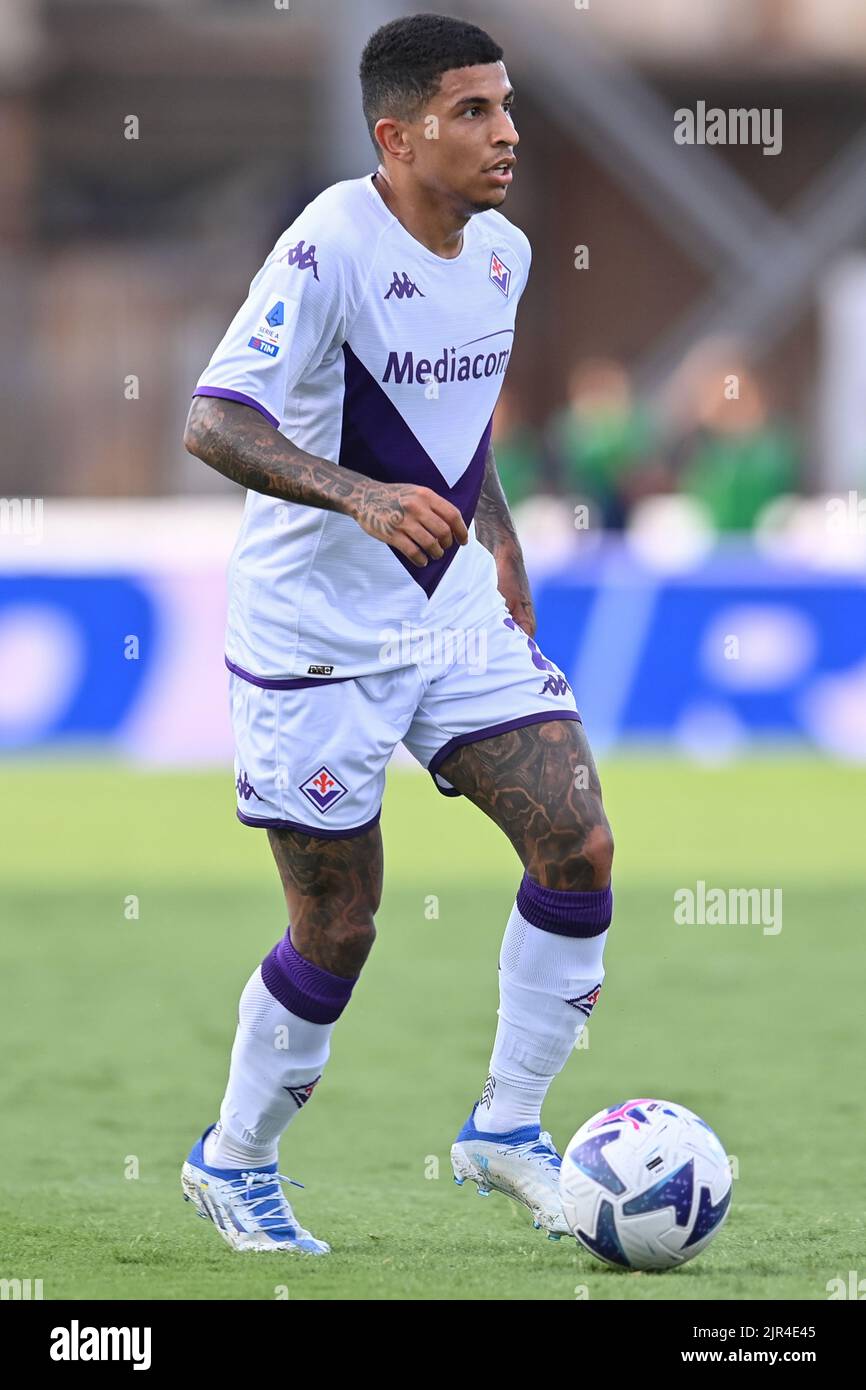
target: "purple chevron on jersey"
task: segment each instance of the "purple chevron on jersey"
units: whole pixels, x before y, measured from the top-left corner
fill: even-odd
[[[345,367],[342,430],[339,464],[378,481],[389,483],[408,483],[428,487],[457,507],[468,527],[474,516],[483,480],[492,426],[491,417],[462,475],[452,487],[448,484],[399,411],[348,344],[342,345]],[[426,566],[417,566],[394,547],[389,547],[413,580],[431,597],[460,548],[454,543],[440,559],[430,559]]]

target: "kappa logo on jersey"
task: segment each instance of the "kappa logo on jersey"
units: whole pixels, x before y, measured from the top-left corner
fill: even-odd
[[[248,343],[248,347],[253,348],[271,357],[275,357],[279,351],[279,347],[277,344],[264,341],[261,337],[253,336]]]
[[[571,999],[568,999],[564,1002],[581,1011],[588,1019],[599,997],[601,985],[600,983],[590,991]]]
[[[499,257],[492,252],[489,277],[503,293],[507,297],[509,292],[511,276],[511,271]]]
[[[304,783],[299,788],[312,804],[323,814],[330,810],[349,790],[323,765],[317,772]]]
[[[272,328],[276,328],[284,324],[284,301],[278,300],[269,311],[266,317],[266,321]]]
[[[311,1082],[305,1085],[299,1086],[285,1086],[281,1088],[285,1090],[292,1096],[299,1108],[305,1104],[312,1094],[315,1087],[321,1079],[321,1074]]]
[[[245,801],[249,801],[251,796],[255,795],[258,800],[263,801],[249,781],[246,773],[241,771],[236,782],[237,795]]]
[[[288,266],[294,266],[301,270],[312,268],[314,277],[319,282],[318,263],[315,257],[316,248],[314,243],[305,249],[305,244],[303,238],[294,247],[290,248],[284,254]]]
[[[386,301],[393,293],[397,299],[411,298],[416,294],[420,297],[426,297],[415,282],[411,281],[405,271],[402,274],[402,280],[395,270],[392,274],[392,282],[387,292],[383,297]]]

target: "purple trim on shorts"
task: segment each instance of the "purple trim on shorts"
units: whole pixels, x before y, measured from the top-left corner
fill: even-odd
[[[263,406],[253,398],[242,393],[231,389],[207,386],[197,387],[192,396],[202,396],[229,400],[244,404],[254,409],[262,415],[275,429],[279,428],[279,420],[275,417]]]
[[[516,897],[516,908],[526,920],[540,929],[563,936],[587,938],[599,935],[609,927],[612,918],[613,902],[612,888],[609,884],[605,889],[588,891],[566,891],[544,888],[525,872]]]
[[[519,728],[538,723],[566,719],[581,721],[581,716],[577,711],[569,710],[556,711],[552,710],[527,715],[452,738],[436,752],[428,765],[428,771],[432,775],[438,772],[443,762],[459,747],[499,735]]]
[[[302,689],[320,685],[327,685],[356,679],[352,676],[336,677],[270,678],[263,677],[252,674],[234,663],[226,656],[224,660],[227,668],[244,680],[260,688],[281,690]]]
[[[290,930],[273,948],[261,965],[262,980],[268,990],[287,1010],[309,1021],[323,1024],[335,1022],[347,1005],[358,976],[348,978],[337,976],[302,957],[291,942]]]
[[[451,786],[447,787],[444,787],[439,784],[434,777],[434,784],[438,792],[442,795],[448,797],[458,797],[463,794]]]
[[[291,830],[318,838],[330,839],[351,838],[362,834],[374,827],[379,821],[381,814],[381,807],[372,819],[360,826],[346,829],[325,829],[276,818],[261,818],[249,816],[238,809],[236,813],[237,817],[243,824],[258,828]]]

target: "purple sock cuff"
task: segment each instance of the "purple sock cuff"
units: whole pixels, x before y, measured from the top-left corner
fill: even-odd
[[[335,1021],[346,1007],[358,977],[348,978],[337,976],[305,959],[296,952],[288,931],[262,962],[261,970],[263,982],[270,993],[289,1011],[311,1022],[328,1023]]]
[[[561,891],[543,887],[525,873],[516,898],[517,909],[527,921],[539,928],[556,934],[574,937],[590,937],[598,935],[608,927],[612,919],[613,903],[612,889],[610,885],[601,890],[585,891]]]

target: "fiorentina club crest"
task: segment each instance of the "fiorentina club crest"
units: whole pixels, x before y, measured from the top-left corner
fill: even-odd
[[[299,1109],[306,1103],[312,1094],[315,1087],[321,1079],[321,1074],[311,1082],[304,1085],[296,1086],[284,1086],[282,1089],[286,1090],[292,1097],[295,1101]]]
[[[489,277],[503,293],[507,298],[509,291],[511,275],[511,270],[501,260],[495,253],[492,253]]]
[[[323,814],[330,810],[332,806],[346,794],[348,789],[323,765],[317,772],[304,783],[299,788],[312,804]]]
[[[600,992],[601,984],[599,984],[590,991],[571,999],[564,1001],[579,1010],[588,1018],[598,998]]]

